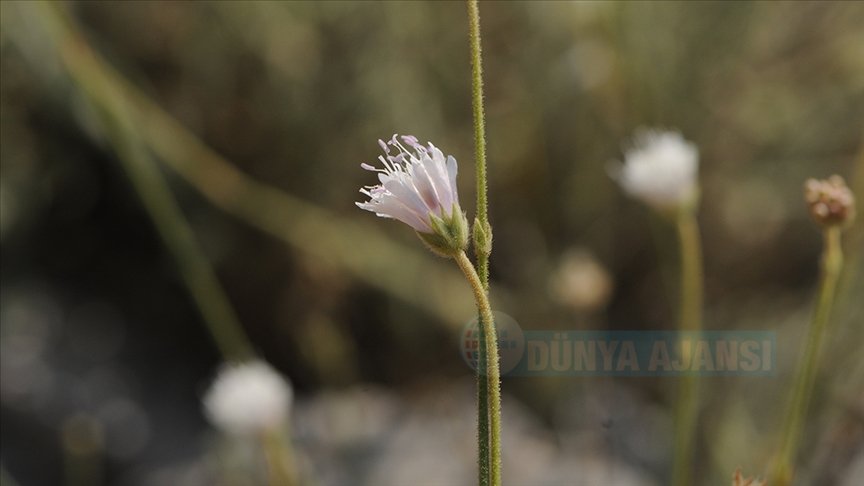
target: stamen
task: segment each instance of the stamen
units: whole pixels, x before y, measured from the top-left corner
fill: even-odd
[[[398,148],[400,150],[400,154],[408,154],[410,158],[411,154],[410,151],[405,148],[397,139],[397,134],[394,134],[394,135],[390,143],[394,146]]]
[[[400,154],[400,155],[405,154],[410,154],[409,152],[400,142],[396,141],[395,144],[399,149],[401,153]]]
[[[399,148],[398,147],[398,143],[397,138],[398,134],[393,134],[393,135],[388,143],[388,145]]]
[[[381,172],[389,173],[394,171],[392,165],[387,161],[392,158],[388,156],[385,160],[385,156],[378,156],[379,160],[384,164],[385,168],[386,169]]]

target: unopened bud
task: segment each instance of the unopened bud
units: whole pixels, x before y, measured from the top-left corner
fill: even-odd
[[[808,205],[811,216],[818,224],[825,227],[836,226],[847,227],[855,218],[855,201],[853,193],[846,185],[842,177],[838,175],[834,175],[824,180],[808,179],[805,184],[804,191],[805,199]]]
[[[469,233],[467,218],[455,202],[449,216],[439,217],[435,215],[430,215],[429,223],[431,227],[432,232],[417,231],[418,235],[428,248],[438,255],[446,257],[452,257],[467,248]]]
[[[475,218],[473,229],[472,228],[474,241],[475,249],[478,254],[488,255],[491,254],[492,246],[492,230],[491,226],[487,221],[484,225],[478,218]]]

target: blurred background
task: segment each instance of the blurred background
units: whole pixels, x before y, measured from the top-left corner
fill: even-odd
[[[459,329],[473,317],[472,295],[453,264],[430,255],[406,226],[378,219],[354,207],[359,187],[374,181],[359,165],[379,156],[377,140],[398,132],[431,141],[459,160],[462,205],[473,218],[473,149],[466,9],[462,2],[2,2],[0,117],[0,360],[2,484],[147,485],[261,484],[255,448],[220,436],[205,421],[199,401],[224,357],[252,348],[292,380],[297,396],[291,420],[300,463],[322,485],[472,484],[475,480],[474,378],[459,354]],[[700,147],[701,212],[706,268],[706,328],[777,331],[778,373],[770,377],[715,377],[704,380],[697,461],[699,484],[726,485],[737,465],[749,474],[763,474],[776,445],[782,413],[816,290],[821,239],[801,200],[804,179],[840,173],[864,200],[864,4],[857,2],[490,2],[481,4],[489,154],[493,305],[527,329],[672,329],[676,321],[676,246],[673,228],[622,193],[607,174],[635,129],[644,125],[677,129]],[[672,380],[661,378],[504,378],[504,477],[509,485],[660,485],[669,480]],[[864,345],[860,224],[846,234],[847,266],[801,450],[802,484],[853,486],[864,476]]]

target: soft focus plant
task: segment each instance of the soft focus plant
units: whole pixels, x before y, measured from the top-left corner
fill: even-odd
[[[775,457],[769,482],[773,486],[784,486],[792,484],[795,472],[795,461],[802,435],[802,431],[818,370],[822,346],[829,324],[839,279],[843,266],[843,256],[841,233],[852,224],[855,216],[855,197],[841,176],[835,175],[826,180],[809,179],[805,184],[804,195],[811,217],[821,229],[824,243],[821,261],[821,274],[817,300],[811,323],[803,348],[802,356],[792,389],[783,425],[779,451]]]
[[[289,417],[294,394],[289,382],[268,364],[262,361],[255,360],[239,363],[229,363],[223,366],[203,399],[203,406],[207,417],[218,429],[231,436],[242,438],[249,438],[259,441],[267,459],[270,484],[288,486],[298,484],[298,478],[290,438],[283,437],[289,426]]]
[[[698,196],[698,148],[677,132],[642,129],[635,134],[631,147],[625,151],[624,165],[618,170],[616,177],[623,189],[630,195],[659,211],[676,213],[680,211],[692,210],[696,204]]]
[[[734,472],[732,483],[732,486],[765,486],[766,483],[762,480],[750,477],[745,478],[742,474],[740,468]]]
[[[673,221],[677,230],[680,254],[679,331],[700,331],[702,327],[703,271],[701,241],[697,219],[699,194],[698,175],[698,148],[677,132],[642,129],[635,135],[631,149],[625,151],[624,165],[612,170],[612,175],[629,195],[640,200],[664,217]],[[694,455],[695,431],[698,414],[699,379],[691,374],[680,377],[675,407],[675,432],[672,473],[672,485],[677,486],[686,486],[691,484],[692,459]]]

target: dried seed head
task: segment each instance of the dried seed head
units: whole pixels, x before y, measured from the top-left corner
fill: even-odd
[[[732,486],[765,486],[765,481],[752,478],[746,478],[746,479],[742,476],[740,468],[737,468],[733,476]]]
[[[812,218],[819,224],[826,227],[838,225],[845,227],[853,221],[855,214],[855,202],[853,193],[846,185],[842,177],[834,175],[825,180],[809,179],[805,182],[804,193]]]

